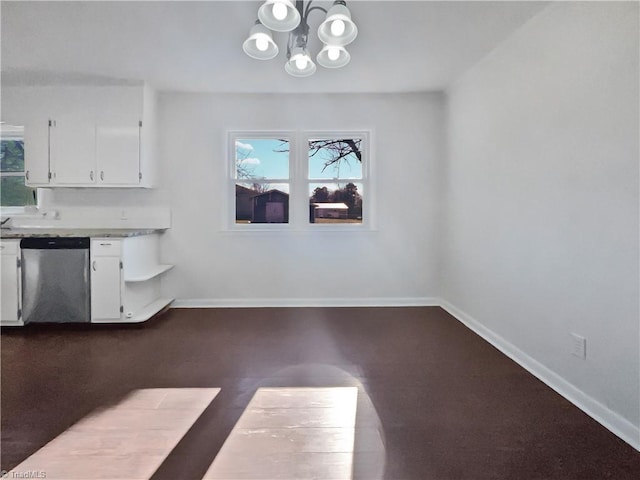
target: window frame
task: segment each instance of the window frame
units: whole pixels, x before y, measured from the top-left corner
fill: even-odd
[[[372,144],[373,132],[369,129],[343,130],[235,130],[227,131],[226,140],[226,208],[223,230],[233,232],[301,232],[320,231],[361,232],[374,230],[374,193],[372,178],[373,151]],[[264,179],[263,183],[289,183],[289,223],[258,223],[248,224],[236,223],[236,208],[235,185],[240,182],[236,177],[236,151],[235,144],[237,140],[266,139],[277,138],[289,139],[289,179]],[[331,138],[341,139],[350,138],[362,138],[362,179],[345,179],[341,182],[337,182],[333,179],[309,179],[308,143],[310,139]],[[309,186],[314,183],[346,183],[350,182],[362,185],[362,201],[363,217],[361,223],[309,223]]]
[[[297,148],[296,135],[294,131],[229,131],[227,135],[227,191],[227,215],[226,226],[228,230],[243,231],[279,231],[292,229],[292,187],[294,183],[295,166],[292,161]],[[287,223],[236,223],[236,208],[235,185],[242,183],[254,183],[265,184],[272,183],[287,184],[289,188],[289,207]],[[289,143],[289,152],[288,165],[289,177],[285,179],[274,178],[256,179],[249,182],[236,177],[236,140],[272,140],[274,139],[286,139]]]
[[[323,230],[372,230],[372,195],[370,189],[370,172],[371,166],[370,143],[370,130],[348,130],[320,131],[305,131],[301,132],[302,138],[300,143],[304,146],[304,156],[300,159],[303,163],[305,191],[307,200],[309,199],[310,184],[323,183],[353,183],[362,185],[362,223],[316,223],[306,222],[309,228]],[[361,138],[362,167],[362,177],[358,179],[327,179],[309,178],[308,142],[313,139],[333,139]]]
[[[28,187],[26,184],[26,166],[23,159],[23,171],[7,172],[0,171],[0,178],[11,177],[22,177],[25,181],[25,187],[35,189],[35,205],[9,206],[0,205],[0,212],[3,217],[10,216],[32,214],[38,211],[38,207],[40,203],[40,190],[34,187]],[[5,126],[4,123],[0,128],[0,141],[7,140],[22,140],[24,149],[24,127],[20,127],[9,125]],[[21,132],[14,131],[11,127],[16,128],[22,128]]]

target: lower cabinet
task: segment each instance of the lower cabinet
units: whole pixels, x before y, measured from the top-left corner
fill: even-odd
[[[128,237],[91,238],[90,253],[91,323],[132,323],[145,321],[168,306],[174,299],[161,296],[160,276],[174,266],[159,264],[159,234],[152,234]],[[0,322],[2,326],[23,326],[21,311],[22,305],[20,239],[3,239],[0,243],[1,263],[1,313]]]
[[[0,258],[1,274],[1,295],[2,293],[0,318],[2,325],[22,325],[21,312],[21,280],[20,255],[19,240],[2,240],[0,244],[1,260]]]
[[[122,302],[122,287],[121,262],[120,257],[98,256],[92,260],[91,281],[91,316],[92,320],[120,320],[123,309]]]
[[[129,323],[145,321],[170,304],[173,298],[161,298],[160,285],[160,275],[173,267],[159,264],[159,238],[157,234],[146,235],[113,239],[114,238],[91,238],[91,322],[96,323],[112,323],[116,322]]]

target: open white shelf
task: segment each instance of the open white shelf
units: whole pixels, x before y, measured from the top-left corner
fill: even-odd
[[[174,298],[161,298],[155,301],[154,301],[137,312],[132,317],[120,319],[95,319],[90,323],[100,324],[114,324],[137,323],[144,322],[160,312],[167,307],[173,302]]]
[[[125,282],[141,282],[149,280],[169,270],[175,266],[167,264],[165,265],[157,265],[141,274],[134,275],[130,276],[125,276]]]
[[[175,299],[171,298],[160,298],[145,307],[141,310],[136,313],[133,317],[125,319],[124,322],[128,322],[135,323],[143,322],[149,319],[161,311],[171,303]]]

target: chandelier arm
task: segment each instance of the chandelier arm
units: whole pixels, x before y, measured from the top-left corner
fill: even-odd
[[[311,8],[307,8],[307,10],[305,14],[305,22],[308,17],[309,13],[314,10],[319,10],[325,13],[325,15],[328,11],[324,8],[319,6],[315,6]],[[311,2],[308,4],[311,5]]]
[[[290,32],[287,39],[287,59],[290,59],[291,55],[291,50],[293,46],[293,36],[291,32]]]
[[[302,8],[304,8],[304,13],[303,17],[305,22],[308,15],[308,12],[311,7],[313,0],[309,0],[306,5],[307,6]],[[304,0],[301,0],[303,4],[304,4]],[[301,12],[300,12],[301,14],[303,13]]]
[[[295,3],[295,7],[298,11],[301,17],[301,21],[305,21],[306,11],[308,9],[313,0],[309,0],[308,2],[305,2],[305,0],[296,0]]]

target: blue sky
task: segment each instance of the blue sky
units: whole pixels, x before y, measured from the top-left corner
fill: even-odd
[[[236,144],[236,158],[250,170],[252,176],[259,178],[263,177],[269,179],[289,179],[289,152],[274,152],[278,149],[282,150],[287,148],[278,139],[237,139]],[[340,164],[340,171],[333,167],[329,167],[322,172],[326,160],[330,158],[330,152],[320,151],[309,160],[309,178],[318,179],[332,179],[338,177],[342,179],[355,179],[362,178],[362,166],[353,154]]]
[[[250,171],[252,175],[258,178],[285,179],[289,179],[289,152],[275,152],[276,148],[280,150],[287,148],[287,144],[283,145],[279,140],[267,139],[240,139],[236,141],[236,160],[241,162]]]

